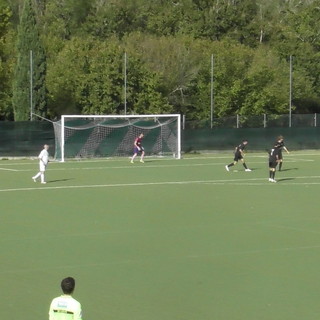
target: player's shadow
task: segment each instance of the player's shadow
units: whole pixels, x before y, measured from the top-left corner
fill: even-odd
[[[52,183],[59,182],[63,182],[71,180],[75,180],[72,178],[68,178],[70,179],[60,179],[47,181],[47,184]]]
[[[284,169],[278,170],[278,171],[282,172],[294,170],[298,170],[298,168],[286,168],[288,169]]]
[[[281,179],[277,179],[278,182],[288,181],[291,180],[295,180],[295,178],[283,178]]]

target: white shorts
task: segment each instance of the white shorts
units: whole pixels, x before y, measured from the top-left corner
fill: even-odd
[[[46,169],[46,165],[41,161],[39,165],[41,173],[42,171],[43,173]]]

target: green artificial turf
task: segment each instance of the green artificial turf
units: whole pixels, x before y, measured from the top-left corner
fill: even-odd
[[[252,172],[246,172],[240,163],[228,172],[223,167],[232,161],[232,154],[187,155],[182,160],[146,159],[145,163],[130,164],[128,159],[85,161],[68,161],[64,163],[50,163],[46,174],[47,184],[34,183],[31,178],[38,170],[37,160],[0,160],[0,197],[1,201],[0,226],[0,276],[1,298],[0,319],[47,319],[50,300],[60,294],[60,282],[63,277],[72,276],[76,278],[75,298],[82,303],[84,320],[258,320],[314,320],[320,316],[319,296],[320,264],[320,218],[319,214],[320,174],[318,168],[320,153],[315,151],[302,151],[285,155],[283,171],[276,174],[277,184],[268,182],[267,158],[265,154],[247,154],[246,161]]]

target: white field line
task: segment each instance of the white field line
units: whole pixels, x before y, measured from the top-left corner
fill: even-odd
[[[289,163],[294,162],[312,162],[316,160],[311,159],[307,159],[301,158],[303,159],[298,158],[294,158],[294,160],[292,159],[285,159],[285,162],[291,162]]]
[[[287,247],[257,250],[248,250],[238,251],[222,252],[203,254],[193,254],[177,256],[165,256],[160,259],[170,261],[193,260],[210,259],[215,259],[220,257],[231,256],[240,256],[251,255],[266,254],[282,252],[289,252],[311,250],[315,250],[318,252],[320,248],[319,244],[311,246],[301,246]],[[149,262],[158,262],[160,258],[159,256],[155,256],[148,258],[126,259],[114,260],[106,262],[100,263],[66,264],[54,266],[35,267],[25,268],[20,268],[0,271],[0,274],[32,273],[34,273],[45,270],[51,270],[83,268],[89,268],[102,267],[110,265],[138,264]]]
[[[49,164],[48,170],[53,171],[64,171],[85,170],[97,170],[130,169],[138,169],[159,168],[181,167],[191,167],[212,166],[223,166],[227,163],[206,163],[188,164],[166,165],[156,165],[142,164],[138,163],[135,165],[136,164],[131,164],[120,166],[110,166],[88,167],[68,167],[66,166],[62,168],[58,168],[57,165],[52,165]],[[16,170],[11,170],[13,171],[24,172],[28,172],[38,170],[36,169],[14,169]],[[264,162],[254,162],[257,163],[266,163]]]
[[[49,164],[48,170],[53,171],[63,171],[86,170],[93,170],[128,169],[138,169],[159,168],[190,167],[213,166],[220,166],[224,167],[227,163],[218,162],[220,163],[197,163],[189,164],[191,163],[168,165],[163,164],[150,165],[147,163],[143,165],[139,163],[135,164],[131,164],[120,166],[110,166],[88,167],[69,167],[65,166],[62,168],[55,165]],[[287,159],[284,163],[296,163],[309,162],[313,162],[316,160],[306,159]],[[29,169],[13,169],[10,171],[25,172],[30,172],[38,169],[31,168]],[[253,164],[267,164],[267,157],[265,161],[249,161],[248,164],[249,166]]]
[[[14,188],[0,189],[0,192],[30,191],[37,190],[56,190],[71,189],[94,188],[102,188],[137,187],[152,186],[175,185],[182,185],[201,184],[224,185],[229,184],[236,185],[234,184],[245,185],[256,185],[256,183],[263,185],[275,185],[272,183],[262,183],[268,180],[265,178],[249,178],[247,179],[232,179],[210,180],[199,180],[177,181],[150,182],[124,183],[106,184],[96,185],[98,184],[90,185],[80,185],[58,186],[53,187],[48,185],[40,187]],[[303,176],[299,177],[287,177],[283,180],[292,179],[320,179],[320,176]],[[285,183],[281,183],[281,185],[287,184],[294,185],[316,185],[320,184],[320,180],[319,182]]]
[[[292,227],[288,226],[275,224],[271,223],[264,223],[260,225],[262,225],[268,227],[282,229],[290,230],[303,233],[307,233],[320,234],[320,231],[310,230],[303,228]]]
[[[184,157],[180,160],[169,157],[164,158],[154,157],[145,157],[145,160],[150,162],[155,161],[178,161],[176,162],[182,161],[195,160],[222,159],[228,159],[233,158],[233,154],[231,151],[229,155],[208,154],[206,156]],[[73,159],[65,161],[67,162],[62,163],[59,161],[53,160],[49,161],[53,164],[88,163],[122,162],[125,157],[119,158],[105,158],[99,159],[79,160]],[[295,154],[291,152],[290,154],[284,154],[284,157],[287,163],[291,157],[297,159],[297,161],[315,161],[313,160],[308,160],[304,158],[295,158],[296,156],[302,157],[315,156],[320,156],[320,152],[318,153],[303,153]],[[34,162],[11,162],[11,160],[8,160],[1,164],[1,166],[15,166],[38,165],[38,159],[34,159]],[[246,154],[246,158],[250,159],[255,158],[263,158],[268,159],[267,152],[263,153],[250,153]],[[128,160],[132,158],[127,157]]]
[[[7,171],[15,171],[13,172],[21,171],[16,169],[2,168],[0,166],[0,170]]]

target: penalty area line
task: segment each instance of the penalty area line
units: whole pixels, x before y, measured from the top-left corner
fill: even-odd
[[[266,180],[266,178],[248,178],[246,179],[232,179],[210,180],[199,180],[177,181],[149,182],[127,183],[120,183],[108,184],[96,185],[98,184],[90,185],[80,185],[58,186],[54,186],[50,187],[48,184],[44,187],[34,187],[18,188],[4,189],[0,189],[0,192],[28,191],[41,190],[57,190],[70,189],[93,188],[103,188],[126,187],[156,186],[167,185],[179,185],[202,184],[213,184],[217,185],[228,184],[252,184],[261,182]],[[320,178],[320,176],[302,176],[298,177],[286,177],[286,179],[316,179]],[[308,182],[306,183],[302,182],[300,183],[289,183],[292,184],[300,184],[298,185],[306,184],[308,185],[320,183],[320,182]]]
[[[20,171],[15,169],[1,168],[0,166],[0,170],[7,171],[12,171],[17,172]]]
[[[48,186],[48,184],[44,187],[36,187],[18,188],[4,189],[0,189],[0,192],[29,191],[40,190],[57,190],[70,189],[93,188],[102,188],[125,187],[131,187],[150,186],[173,185],[177,185],[200,184],[219,184],[228,183],[234,181],[240,181],[238,180],[232,180],[226,179],[228,180],[206,180],[184,181],[175,181],[153,182],[127,183],[118,184],[86,185],[78,185],[60,186],[52,187]],[[262,180],[262,178],[258,179],[244,179],[247,180]]]

